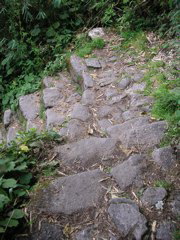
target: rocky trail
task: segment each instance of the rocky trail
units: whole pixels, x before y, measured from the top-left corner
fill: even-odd
[[[46,129],[53,129],[65,138],[65,143],[55,147],[52,154],[59,163],[59,177],[57,177],[33,195],[29,207],[33,218],[36,218],[30,239],[37,240],[57,239],[90,240],[133,240],[148,239],[169,240],[173,239],[173,233],[178,227],[178,217],[180,213],[180,193],[178,183],[178,166],[177,155],[171,146],[160,148],[159,145],[167,129],[167,122],[154,120],[150,114],[153,98],[143,94],[146,84],[142,80],[146,71],[128,63],[126,58],[122,58],[111,48],[111,44],[114,39],[114,35],[107,32],[104,36],[107,45],[102,49],[94,50],[93,57],[81,58],[73,54],[69,61],[69,69],[58,74],[54,77],[47,77],[43,79],[43,87],[42,91],[20,97],[19,106],[21,113],[26,120],[26,129],[35,128],[39,131]],[[6,137],[8,143],[15,138],[17,132],[23,127],[8,109],[4,114],[4,124],[7,132]],[[170,190],[163,187],[156,186],[155,182],[164,180],[174,183],[174,187]],[[45,117],[40,117],[43,108]]]

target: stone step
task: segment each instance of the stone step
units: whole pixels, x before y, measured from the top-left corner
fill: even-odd
[[[110,137],[116,138],[121,141],[122,145],[126,148],[128,149],[135,148],[140,152],[142,151],[146,151],[158,145],[164,136],[165,132],[167,128],[167,123],[164,121],[154,122],[150,123],[148,117],[139,117],[125,122],[121,124],[112,126],[107,129],[107,132]]]
[[[107,138],[89,137],[73,143],[62,145],[58,147],[55,148],[55,152],[59,155],[57,157],[59,160],[61,162],[59,163],[72,168],[86,168],[86,169],[94,165],[96,166],[103,165],[111,165],[116,161],[122,161],[125,157],[125,155],[121,149],[119,145],[118,140],[111,138]]]
[[[82,213],[85,211],[96,209],[98,206],[103,204],[103,199],[106,191],[101,182],[103,179],[107,178],[107,175],[99,170],[92,170],[94,171],[89,171],[65,177],[55,179],[54,181],[50,183],[48,187],[44,188],[37,193],[34,197],[33,201],[31,202],[31,206],[34,211],[40,213],[55,215],[62,214],[69,215],[77,213]]]

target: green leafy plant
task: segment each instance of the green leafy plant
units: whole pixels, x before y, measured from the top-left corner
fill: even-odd
[[[0,145],[0,233],[5,234],[1,236],[7,236],[9,229],[14,229],[18,226],[22,219],[25,215],[23,208],[25,200],[28,200],[29,192],[34,184],[37,180],[40,168],[40,156],[42,153],[44,147],[52,141],[60,141],[59,135],[54,132],[47,132],[37,133],[35,129],[32,129],[28,132],[20,132],[15,140],[11,142],[7,145],[4,143]]]

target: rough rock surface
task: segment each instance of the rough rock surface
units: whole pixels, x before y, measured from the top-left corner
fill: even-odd
[[[83,86],[85,90],[89,88],[92,88],[94,85],[94,81],[92,77],[91,77],[89,73],[83,71],[82,75],[84,86]]]
[[[92,164],[96,163],[100,164],[102,160],[103,161],[106,161],[114,158],[114,155],[117,150],[118,152],[117,140],[110,138],[103,138],[91,137],[89,138],[80,140],[80,141],[73,143],[64,145],[57,148],[55,149],[58,153],[60,161],[64,162],[62,163],[64,164],[72,166],[72,164],[77,165],[78,163],[82,166],[86,166],[87,167],[92,165]],[[124,156],[123,153],[122,156]]]
[[[128,160],[127,160],[113,168],[112,169],[111,174],[112,172],[112,175],[118,184],[120,188],[120,189],[125,190],[125,189],[133,184],[142,184],[140,180],[141,180],[140,177],[142,175],[145,164],[145,160],[143,155],[137,155],[139,154],[131,156]]]
[[[92,105],[95,101],[95,97],[94,92],[88,89],[86,90],[85,90],[82,96],[82,101],[81,99],[82,104],[87,105]]]
[[[39,94],[28,94],[30,95],[23,96],[19,98],[19,103],[20,109],[22,113],[25,118],[25,119],[29,120],[33,120],[34,119],[39,115],[40,107],[40,99],[38,95]]]
[[[47,109],[46,112],[46,124],[47,122],[46,126],[48,130],[49,129],[55,126],[59,126],[62,125],[65,120],[64,116],[60,115],[57,111],[52,108],[51,109]]]
[[[127,237],[129,233],[132,237],[132,239],[141,240],[143,235],[147,230],[146,224],[147,222],[146,218],[139,212],[138,206],[137,206],[128,199],[113,199],[108,210],[108,212],[112,220],[115,224],[118,230],[122,235],[123,237]]]
[[[178,217],[180,214],[180,191],[176,191],[172,194],[171,199],[172,197],[172,201],[170,202],[171,210],[174,216]]]
[[[74,117],[74,119],[78,119],[82,121],[88,121],[90,119],[91,115],[89,111],[88,107],[84,106],[79,103],[75,105],[72,111],[71,116],[72,120]]]
[[[127,78],[120,79],[122,80],[118,83],[118,87],[121,89],[125,89],[131,82],[131,79],[126,77]]]
[[[81,212],[86,210],[95,208],[99,204],[100,204],[105,193],[105,189],[101,185],[100,181],[107,176],[99,170],[94,170],[92,171],[84,172],[78,174],[60,178],[58,178],[54,181],[46,188],[41,191],[36,197],[35,201],[33,202],[33,206],[35,203],[35,209],[37,208],[41,211],[45,213],[53,214],[53,213],[57,214],[61,214],[61,213],[69,215],[74,213]]]
[[[12,109],[9,109],[5,111],[4,114],[3,119],[3,123],[5,127],[9,126],[12,121],[13,114],[11,110]]]
[[[160,187],[150,187],[148,188],[144,191],[142,198],[141,196],[141,200],[144,205],[150,206],[153,206],[159,202],[159,201],[163,201],[166,196],[167,196],[167,192],[164,188]]]
[[[152,154],[152,157],[155,162],[161,167],[166,170],[174,166],[174,165],[176,161],[176,157],[172,148],[173,147],[167,146],[169,147],[158,148],[160,149],[155,149]]]
[[[159,240],[172,240],[173,238],[173,234],[175,230],[176,229],[174,224],[171,222],[169,221],[165,221],[160,223],[158,229],[157,227],[156,235],[156,239]]]
[[[12,141],[16,138],[18,130],[16,127],[9,127],[8,131],[7,132],[7,143],[11,142]]]
[[[65,137],[67,140],[72,141],[78,140],[82,138],[86,135],[87,131],[87,130],[86,126],[82,123],[82,121],[75,119],[73,119],[69,121],[66,126],[60,129],[59,133],[60,135]]]
[[[122,124],[116,125],[113,126],[107,129],[107,132],[110,137],[114,137],[120,140],[125,147],[128,148],[135,147],[139,150],[146,151],[144,150],[150,149],[155,146],[159,144],[163,137],[167,126],[166,122],[162,121],[150,123],[148,123],[148,118],[144,117],[140,117],[142,118],[136,118],[128,121]]]
[[[81,60],[83,59],[77,56],[73,55],[70,58],[70,72],[72,77],[75,82],[81,85],[82,85],[82,76],[83,72],[87,72],[87,68],[83,60]]]
[[[89,59],[85,59],[85,64],[86,62],[87,67],[94,68],[101,68],[101,65],[98,59],[94,58],[87,58]]]
[[[56,224],[46,222],[42,222],[39,230],[39,226],[36,227],[36,229],[33,229],[33,233],[31,235],[31,240],[53,240],[64,240],[66,239],[63,233],[63,230],[61,226],[59,226]]]
[[[43,99],[45,107],[48,108],[56,106],[59,99],[62,98],[62,94],[60,93],[59,89],[52,87],[51,88],[47,88],[43,90]]]

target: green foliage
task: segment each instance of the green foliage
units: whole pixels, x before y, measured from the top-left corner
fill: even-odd
[[[28,198],[28,193],[33,185],[37,179],[38,171],[40,171],[39,164],[37,160],[41,154],[46,145],[52,141],[59,140],[59,136],[54,132],[47,132],[37,133],[35,129],[32,129],[28,132],[20,132],[16,139],[8,145],[4,143],[0,145],[0,233],[8,234],[9,229],[17,227],[22,220],[25,215],[22,209],[24,201]]]
[[[110,0],[93,0],[89,1],[81,0],[58,0],[46,1],[28,0],[24,1],[16,0],[6,1],[8,0],[2,0],[0,4],[0,22],[1,26],[0,33],[0,100],[0,108],[5,108],[9,107],[16,108],[17,104],[17,100],[20,95],[30,93],[37,90],[40,86],[40,80],[45,73],[51,75],[60,70],[65,66],[66,61],[66,48],[71,40],[73,33],[81,28],[96,26],[112,26],[116,25],[121,33],[123,29],[127,30],[154,29],[159,29],[160,33],[165,33],[169,36],[173,36],[178,34],[179,26],[179,4],[177,0],[173,1],[168,1],[160,0],[156,1],[132,0],[122,0],[118,1]],[[146,38],[142,35],[137,42],[134,42],[134,47],[144,50]],[[92,46],[88,44],[81,49],[79,54],[82,56],[90,54],[92,50]]]
[[[169,190],[171,187],[171,183],[168,182],[164,180],[157,180],[154,185],[156,187],[161,187],[167,189],[165,190]]]
[[[105,41],[103,39],[99,38],[98,38],[91,40],[88,39],[83,37],[83,39],[78,39],[78,43],[76,44],[77,48],[77,55],[81,57],[85,57],[86,55],[90,55],[95,48],[100,49],[104,47],[105,45]]]

